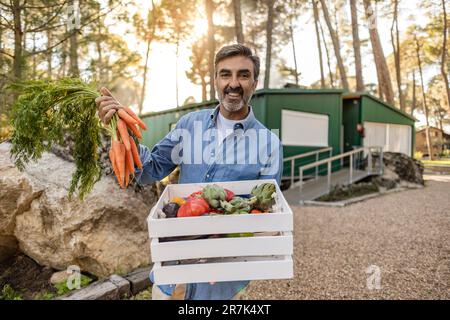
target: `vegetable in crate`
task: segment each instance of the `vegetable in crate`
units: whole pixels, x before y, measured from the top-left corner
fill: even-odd
[[[190,199],[202,198],[202,191],[198,191],[196,192],[195,192],[191,194],[187,197],[187,201],[192,200]]]
[[[265,183],[258,186],[256,186],[252,189],[251,193],[255,198],[256,196],[256,203],[254,204],[254,208],[257,209],[264,211],[268,210],[273,205],[275,201],[273,197],[275,192],[276,192],[276,188],[274,184],[272,183]]]
[[[221,205],[221,201],[225,200],[227,196],[225,189],[215,184],[211,185],[209,185],[203,188],[203,192],[202,194],[203,198],[207,201],[212,208],[217,208]]]
[[[235,195],[234,192],[230,191],[232,190],[224,189],[226,193],[226,197],[225,199],[226,201],[230,201]]]
[[[177,215],[177,217],[189,217],[200,216],[205,214],[209,212],[210,210],[209,206],[206,200],[202,198],[194,198],[196,199],[191,199],[189,200],[179,208]]]
[[[170,202],[178,204],[180,206],[186,203],[186,200],[182,199],[184,198],[179,197],[175,197],[171,199]]]
[[[230,201],[220,201],[221,207],[225,210],[225,214],[247,214],[251,211],[252,206],[256,200],[256,198],[246,199],[236,196]]]
[[[75,143],[73,157],[75,161],[76,169],[72,176],[69,192],[69,198],[76,192],[81,200],[92,190],[94,184],[101,178],[101,168],[99,162],[100,130],[103,128],[97,116],[96,98],[100,97],[94,86],[76,78],[65,78],[57,81],[51,80],[37,80],[14,83],[7,88],[19,96],[12,107],[11,118],[12,130],[11,141],[12,145],[11,155],[15,164],[19,170],[23,170],[30,160],[36,161],[42,157],[43,152],[51,150],[53,144],[60,143],[64,140],[64,133],[67,132],[74,137]],[[134,166],[131,162],[136,163],[138,167],[142,167],[134,140],[128,133],[127,127],[133,131],[138,137],[142,136],[136,125],[142,125],[131,116],[124,115],[120,118],[116,113],[111,124],[105,128],[112,137],[112,150],[109,154],[113,170],[121,187],[126,187],[134,171]]]
[[[166,215],[166,218],[173,218],[177,217],[177,214],[180,207],[180,205],[174,202],[170,202],[165,205],[164,206],[162,210]]]

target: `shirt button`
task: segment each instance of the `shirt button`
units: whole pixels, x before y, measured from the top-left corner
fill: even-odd
[[[208,178],[211,176],[208,174],[205,176]]]

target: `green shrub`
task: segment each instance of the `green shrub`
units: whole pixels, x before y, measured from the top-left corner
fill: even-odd
[[[10,137],[11,131],[11,126],[9,125],[8,118],[5,114],[0,114],[0,143],[4,141]]]
[[[419,160],[421,160],[423,157],[423,153],[420,151],[418,151],[414,153],[414,159]]]
[[[33,299],[38,300],[51,300],[55,298],[55,294],[48,292],[44,292],[43,294],[39,295],[38,295]]]
[[[64,295],[72,290],[67,287],[67,281],[63,281],[65,282],[58,283],[54,285],[57,291],[57,296]],[[81,275],[80,283],[80,287],[84,287],[88,285],[92,282],[92,279],[84,275]]]
[[[23,299],[22,295],[17,292],[8,284],[7,284],[3,286],[0,298],[0,300],[23,300]]]
[[[441,155],[441,157],[448,158],[450,158],[450,149],[447,149],[443,151]]]

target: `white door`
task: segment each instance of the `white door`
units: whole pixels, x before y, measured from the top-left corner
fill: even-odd
[[[364,122],[365,133],[365,137],[363,141],[363,146],[379,146],[383,147],[383,151],[398,152],[411,156],[411,127],[406,125],[388,124],[382,123],[368,122]]]
[[[388,151],[394,152],[398,152],[403,153],[411,157],[411,127],[406,125],[399,125],[389,124],[388,147]]]
[[[382,147],[385,152],[387,148],[387,124],[382,123],[368,122],[364,122],[364,127],[365,135],[363,141],[363,146],[377,146]]]

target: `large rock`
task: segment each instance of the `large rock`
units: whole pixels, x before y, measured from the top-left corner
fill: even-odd
[[[383,153],[384,170],[383,175],[374,179],[375,183],[388,189],[392,188],[399,185],[405,186],[412,184],[424,185],[423,175],[424,167],[422,163],[402,153],[388,152]]]
[[[10,144],[3,142],[0,146],[0,260],[18,249],[41,264],[61,270],[65,269],[70,265],[78,265],[80,269],[100,277],[116,273],[122,274],[150,263],[150,247],[146,222],[149,211],[155,200],[154,191],[149,186],[139,193],[134,190],[120,190],[111,176],[104,176],[94,187],[93,191],[82,201],[76,199],[68,200],[68,189],[74,167],[73,163],[62,159],[51,153],[45,153],[39,162],[29,164],[24,172],[19,172],[10,160]]]

